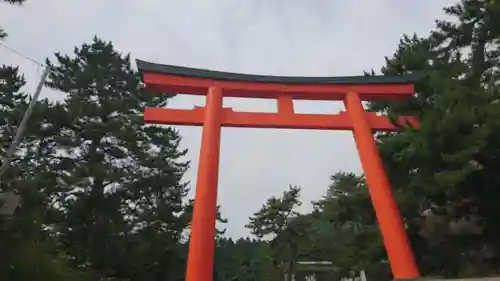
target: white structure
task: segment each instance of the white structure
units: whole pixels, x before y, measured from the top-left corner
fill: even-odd
[[[297,270],[300,270],[299,267],[306,268],[314,268],[318,270],[310,269],[312,270],[303,270],[306,271],[312,271],[311,274],[305,276],[305,281],[316,281],[316,275],[315,271],[328,271],[332,270],[333,272],[334,267],[333,263],[328,261],[296,261]],[[364,270],[359,271],[359,276],[341,278],[341,281],[367,281],[366,274]],[[294,275],[292,275],[291,281],[295,281],[296,280]],[[285,271],[285,280],[287,280],[287,274]]]

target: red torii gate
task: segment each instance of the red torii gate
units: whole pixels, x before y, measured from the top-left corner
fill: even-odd
[[[361,101],[408,99],[414,94],[413,83],[418,79],[415,75],[399,76],[309,77],[283,77],[239,74],[151,63],[137,60],[137,64],[147,88],[151,91],[162,93],[176,93],[206,96],[206,105],[189,110],[158,108],[145,108],[144,119],[146,123],[176,125],[203,126],[196,190],[186,274],[186,281],[212,281],[214,256],[217,194],[220,147],[221,127],[283,128],[292,129],[352,130],[385,246],[393,274],[395,279],[412,279],[420,276],[399,210],[396,204],[373,137],[373,131],[394,131],[398,129],[384,116],[378,116],[373,112],[365,112]],[[256,98],[277,99],[278,113],[237,112],[229,108],[223,108],[223,97]],[[293,100],[343,100],[347,111],[336,115],[318,114],[298,114],[294,112]],[[402,117],[399,123],[404,124],[408,121],[416,126],[416,121],[410,117]]]

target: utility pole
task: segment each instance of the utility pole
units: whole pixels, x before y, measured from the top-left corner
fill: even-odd
[[[30,102],[21,122],[17,130],[14,138],[9,147],[5,157],[3,157],[2,165],[0,167],[0,187],[1,185],[1,178],[8,168],[8,166],[16,150],[19,143],[22,139],[24,131],[26,127],[28,120],[32,113],[34,107],[39,97],[49,73],[50,73],[51,69],[47,66],[45,68],[31,101]]]

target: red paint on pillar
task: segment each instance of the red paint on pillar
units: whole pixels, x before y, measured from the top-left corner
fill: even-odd
[[[219,164],[221,129],[222,91],[220,88],[212,87],[208,91],[202,135],[196,190],[196,195],[194,205],[186,273],[186,281],[211,281],[213,277],[216,217],[217,193]]]
[[[398,207],[396,203],[379,154],[373,135],[365,114],[366,114],[358,94],[353,92],[348,93],[344,102],[347,111],[352,121],[354,136],[362,165],[369,188],[372,203],[374,207],[393,274],[395,279],[406,279],[419,277],[420,275],[404,226]]]

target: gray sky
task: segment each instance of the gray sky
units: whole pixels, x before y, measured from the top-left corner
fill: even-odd
[[[384,64],[384,56],[394,53],[402,33],[425,35],[434,27],[434,20],[443,17],[442,7],[457,2],[449,0],[426,0],[412,1],[390,0],[208,0],[38,0],[29,0],[23,7],[11,6],[0,2],[0,26],[9,33],[6,44],[41,62],[56,51],[71,52],[73,47],[92,40],[94,35],[113,42],[119,51],[131,53],[132,57],[155,62],[234,72],[280,75],[323,76],[358,75],[364,70],[377,69]],[[303,211],[311,208],[309,202],[323,195],[329,183],[329,176],[339,170],[360,172],[361,169],[351,132],[342,132],[223,128],[219,184],[219,200],[223,213],[229,220],[227,235],[234,237],[249,235],[245,226],[249,215],[256,211],[268,197],[279,195],[290,183],[302,186]],[[184,139],[182,145],[189,149],[188,159],[192,161],[192,167],[186,176],[194,190],[201,133],[201,127],[179,127]],[[30,82],[24,89],[31,93],[42,70],[34,64],[0,47],[0,63],[18,64]],[[274,112],[276,102],[263,100],[241,100],[226,98],[224,104],[237,110]],[[338,102],[295,102],[297,112],[322,113],[335,113],[344,108]],[[204,104],[204,97],[183,96],[174,98],[170,107],[187,108]],[[45,89],[44,95],[56,99],[65,94]]]

